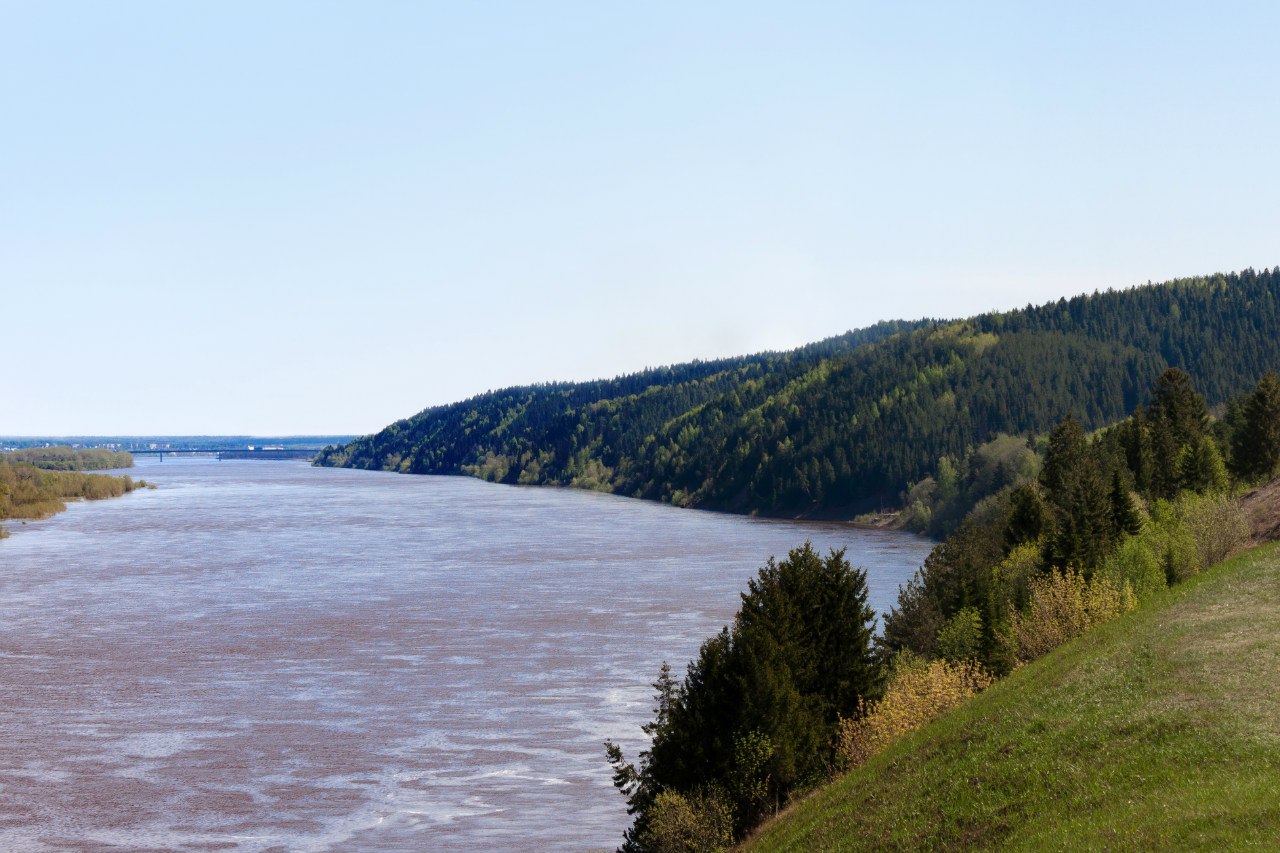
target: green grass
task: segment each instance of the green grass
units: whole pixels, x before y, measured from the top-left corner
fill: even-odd
[[[1008,677],[969,704],[902,740],[867,764],[803,800],[742,847],[751,853],[778,851],[1116,850],[1173,851],[1280,850],[1280,547],[1280,542],[1247,552],[1147,601],[1139,610],[1104,625]]]

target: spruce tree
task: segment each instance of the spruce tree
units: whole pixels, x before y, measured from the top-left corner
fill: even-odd
[[[1120,469],[1113,472],[1110,496],[1110,504],[1112,524],[1115,529],[1132,535],[1140,532],[1143,522],[1131,492]]]
[[[1243,424],[1232,439],[1231,473],[1241,482],[1253,482],[1273,475],[1280,464],[1280,379],[1274,371],[1267,371],[1245,402]]]
[[[871,650],[874,613],[867,603],[866,573],[849,565],[841,549],[823,558],[807,542],[780,561],[770,560],[750,582],[732,626],[705,642],[678,689],[666,669],[655,685],[658,700],[654,720],[645,729],[653,741],[637,768],[626,762],[617,746],[605,744],[616,784],[636,818],[623,849],[641,852],[649,812],[661,792],[670,791],[692,796],[711,790],[723,790],[732,798],[740,834],[760,819],[765,804],[782,804],[794,789],[824,777],[832,763],[832,746],[838,719],[856,714],[859,700],[879,689],[880,668]],[[751,767],[744,766],[744,744],[769,747],[751,749]]]
[[[1113,521],[1108,488],[1099,461],[1087,442],[1082,429],[1072,416],[1068,416],[1051,434],[1041,475],[1048,499],[1055,508],[1056,530],[1049,542],[1049,561],[1058,566],[1074,566],[1084,569],[1095,567],[1118,533]]]
[[[1009,521],[1005,531],[1006,552],[1023,543],[1038,540],[1047,532],[1051,524],[1049,509],[1046,505],[1039,484],[1032,482],[1026,482],[1014,488],[1010,495],[1010,508]]]
[[[1184,471],[1190,471],[1193,477],[1199,469],[1184,467],[1186,453],[1200,453],[1200,440],[1206,434],[1209,420],[1208,411],[1203,398],[1195,391],[1190,375],[1177,368],[1169,368],[1160,375],[1153,387],[1153,398],[1148,410],[1150,422],[1152,455],[1152,495],[1162,498],[1173,498],[1181,488],[1193,488],[1195,484],[1183,478]],[[1202,457],[1194,462],[1206,462]]]
[[[1051,432],[1040,477],[1049,501],[1060,508],[1065,508],[1071,501],[1071,496],[1087,455],[1087,446],[1083,430],[1073,416],[1069,415]]]
[[[1191,376],[1179,368],[1169,368],[1157,379],[1153,389],[1153,397],[1149,413],[1152,420],[1162,420],[1168,425],[1173,439],[1179,448],[1191,445],[1206,431],[1209,420],[1208,411],[1203,399],[1193,386]]]
[[[1211,491],[1220,491],[1227,487],[1227,471],[1216,444],[1208,434],[1201,436],[1183,451],[1179,464],[1179,482],[1182,488],[1191,490],[1201,494]]]
[[[1117,427],[1119,443],[1124,452],[1126,465],[1133,475],[1135,489],[1142,494],[1150,494],[1153,475],[1152,446],[1149,423],[1144,407],[1138,406],[1135,410],[1132,417]]]

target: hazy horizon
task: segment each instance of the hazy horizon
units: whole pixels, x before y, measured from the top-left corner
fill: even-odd
[[[402,413],[371,429],[360,432],[327,430],[283,432],[276,433],[236,431],[214,432],[198,430],[184,433],[147,430],[137,432],[13,433],[0,434],[0,438],[26,439],[131,438],[187,438],[204,437],[225,439],[230,438],[274,439],[358,437],[378,432],[384,427],[398,420],[411,417],[428,408],[457,402],[512,386],[488,386],[448,400],[435,401],[408,412]],[[774,348],[770,351],[789,351],[867,327],[879,322],[904,321],[940,321],[959,320],[987,313],[1019,310],[1030,304],[1037,305],[1101,291],[1094,291],[1066,294],[1035,303],[989,308],[963,315],[928,317],[906,317],[882,318],[862,326],[827,335],[784,348]],[[560,377],[515,384],[528,385],[606,380],[675,365],[682,362],[660,362],[609,375],[589,375]],[[718,359],[759,354],[767,350],[756,350],[749,352],[729,352],[690,360],[713,361]],[[1136,287],[1160,284],[1154,281],[1130,285]],[[1224,270],[1209,274],[1237,272],[1242,270]],[[1129,288],[1117,287],[1110,289],[1121,290]]]
[[[680,4],[615,7],[578,3],[450,7],[227,3],[203,8],[144,1],[76,9],[0,2],[0,102],[9,130],[0,140],[0,269],[11,356],[22,357],[0,409],[0,433],[11,435],[366,434],[426,408],[512,385],[611,377],[654,366],[796,347],[883,320],[970,316],[1083,293],[1278,263],[1280,171],[1273,166],[1280,120],[1269,107],[1280,84],[1280,61],[1260,38],[1280,24],[1280,10],[1267,5],[1086,4],[1033,10],[1022,5]]]

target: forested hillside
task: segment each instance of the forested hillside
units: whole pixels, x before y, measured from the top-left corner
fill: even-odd
[[[430,410],[320,455],[318,464],[423,473],[468,473],[499,482],[573,485],[693,506],[768,513],[797,514],[898,503],[903,489],[932,472],[942,455],[959,456],[998,433],[1044,433],[1069,412],[1088,430],[1122,419],[1145,396],[1152,378],[1171,365],[1191,372],[1210,407],[1248,389],[1265,370],[1280,363],[1280,268],[1189,279],[1085,296],[962,320],[885,323],[796,350],[663,368],[605,381],[510,388]]]

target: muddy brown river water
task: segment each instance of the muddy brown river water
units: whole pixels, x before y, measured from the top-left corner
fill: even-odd
[[[651,704],[649,686],[664,658],[680,672],[702,640],[731,618],[747,580],[764,561],[810,539],[818,548],[847,547],[851,561],[868,569],[873,607],[883,611],[929,550],[929,542],[909,535],[698,512],[580,491],[504,487],[467,479],[309,468],[304,462],[144,460],[132,472],[162,486],[109,501],[79,504],[51,520],[20,526],[0,546],[0,851],[579,851],[616,847],[628,816],[610,781],[600,742],[612,736],[634,757]]]

